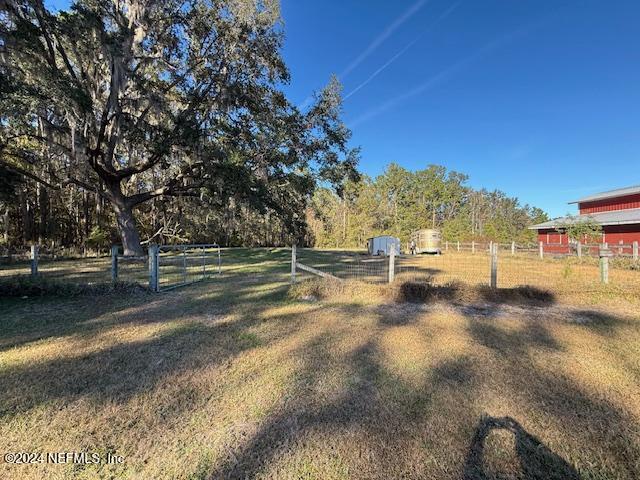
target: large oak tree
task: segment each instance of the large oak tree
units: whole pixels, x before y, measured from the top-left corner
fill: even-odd
[[[66,11],[51,13],[40,0],[0,0],[0,164],[31,174],[44,184],[58,188],[73,184],[101,196],[112,205],[126,256],[142,254],[134,207],[157,197],[205,195],[215,203],[231,196],[240,197],[259,210],[267,208],[280,214],[292,231],[302,226],[305,200],[319,180],[339,184],[346,178],[354,177],[358,152],[347,147],[350,133],[340,120],[341,103],[338,83],[333,79],[306,113],[300,111],[283,95],[282,86],[290,77],[280,54],[283,37],[277,0],[78,0]]]

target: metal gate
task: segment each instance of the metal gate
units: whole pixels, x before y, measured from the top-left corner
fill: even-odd
[[[159,292],[168,290],[203,280],[212,276],[221,274],[221,252],[219,244],[184,244],[180,245],[153,245],[149,247],[149,282],[151,290]]]

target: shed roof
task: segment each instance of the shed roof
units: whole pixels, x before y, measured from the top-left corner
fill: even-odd
[[[390,235],[377,235],[379,236],[370,237],[366,240],[369,240],[381,238],[390,238],[395,240],[399,240],[398,237],[397,237]]]
[[[633,209],[629,209],[603,212],[586,215],[582,215],[567,217],[560,217],[550,221],[531,226],[529,229],[541,230],[542,229],[551,229],[556,228],[561,225],[587,220],[591,220],[601,225],[617,225],[640,224],[640,207]]]
[[[633,186],[617,189],[603,192],[584,197],[580,199],[573,201],[569,202],[569,204],[581,203],[605,199],[630,195],[636,194],[640,193],[640,185]]]

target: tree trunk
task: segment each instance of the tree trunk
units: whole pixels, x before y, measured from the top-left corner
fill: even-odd
[[[133,211],[134,203],[122,192],[120,182],[116,181],[111,183],[105,183],[104,197],[111,203],[115,213],[118,228],[122,243],[124,256],[144,256],[144,250],[142,248],[135,218]]]
[[[4,221],[4,232],[3,236],[4,242],[8,249],[9,245],[9,225],[10,211],[8,205],[6,208],[5,206]]]
[[[343,206],[342,204],[343,210],[343,216],[342,220],[343,226],[343,240],[342,238],[343,244],[343,248],[346,244],[347,232],[347,213],[346,200],[343,199]]]
[[[45,238],[49,236],[49,194],[46,188],[39,185],[38,197],[39,199],[38,203],[39,207],[39,220],[38,233],[39,243],[43,243]]]
[[[22,221],[22,236],[23,244],[27,244],[32,241],[32,236],[31,238],[32,231],[31,227],[32,223],[32,219],[31,210],[28,198],[24,190],[21,190],[20,195],[20,201]]]
[[[143,256],[144,252],[141,245],[136,223],[132,208],[126,204],[120,205],[114,203],[114,208],[116,215],[117,224],[122,241],[124,256]]]
[[[435,201],[432,205],[432,228],[435,229],[436,225],[436,212]]]
[[[86,189],[83,193],[82,202],[83,206],[84,234],[85,241],[89,236],[91,232],[92,227],[90,214],[89,195]]]

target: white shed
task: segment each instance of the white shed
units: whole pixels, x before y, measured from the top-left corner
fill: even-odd
[[[387,256],[390,254],[392,246],[394,246],[396,254],[400,254],[400,242],[399,238],[387,235],[370,238],[367,241],[367,247],[369,255],[383,255]]]

